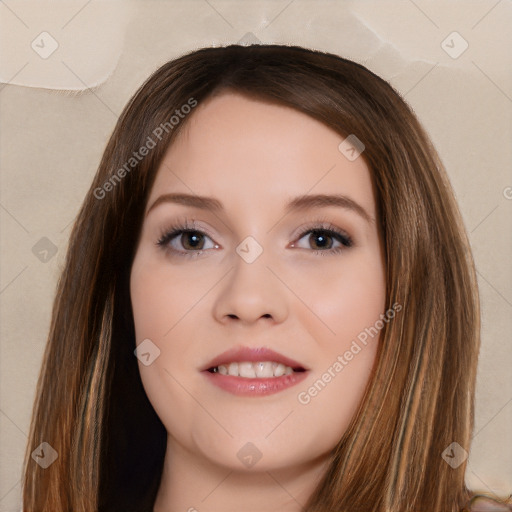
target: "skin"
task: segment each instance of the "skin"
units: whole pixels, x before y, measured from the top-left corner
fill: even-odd
[[[170,202],[158,204],[146,214],[131,272],[130,286],[137,345],[149,337],[161,353],[148,367],[138,361],[145,392],[169,433],[163,473],[154,511],[178,511],[300,511],[332,459],[330,453],[345,432],[360,403],[374,363],[379,338],[378,334],[306,404],[298,402],[298,394],[304,392],[330,368],[364,329],[373,326],[385,309],[385,271],[374,196],[369,170],[362,157],[349,161],[337,147],[345,138],[323,124],[291,108],[257,101],[229,91],[198,105],[162,161],[147,202],[146,213],[160,195],[175,192],[212,196],[223,203],[225,210],[219,213]],[[239,397],[212,385],[199,370],[220,353],[235,346],[268,347],[309,367],[308,379],[274,395]],[[195,257],[176,256],[155,244],[163,232],[183,216],[214,236],[197,234],[202,255]],[[369,222],[355,211],[337,206],[320,207],[284,214],[285,203],[302,194],[335,194],[344,194],[361,205],[371,218]],[[324,220],[353,237],[353,246],[336,253],[331,252],[342,244],[324,232],[324,241],[307,230],[315,226]],[[264,249],[261,255],[249,264],[234,249],[249,235]],[[249,468],[236,455],[248,441],[258,448],[262,458]],[[187,235],[176,235],[171,244],[178,252],[197,252]]]

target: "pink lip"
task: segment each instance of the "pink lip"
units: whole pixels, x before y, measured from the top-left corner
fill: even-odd
[[[295,372],[289,375],[284,375],[280,377],[262,378],[247,378],[227,375],[223,375],[219,373],[213,373],[206,371],[202,371],[203,375],[210,380],[210,382],[218,387],[235,395],[244,396],[259,396],[273,394],[279,392],[297,384],[307,377],[309,371]]]
[[[208,363],[201,371],[205,377],[209,379],[211,383],[235,395],[244,396],[258,396],[267,395],[279,392],[297,384],[307,377],[309,369],[300,363],[265,347],[260,348],[238,347],[229,350],[221,354]],[[291,374],[279,377],[261,378],[247,378],[227,375],[223,375],[218,372],[214,373],[207,371],[222,364],[228,364],[232,362],[258,362],[260,361],[273,361],[281,363],[294,369],[299,369],[304,371],[295,371]]]

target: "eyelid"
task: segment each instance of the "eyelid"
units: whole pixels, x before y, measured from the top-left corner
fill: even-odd
[[[313,221],[307,224],[298,228],[297,233],[292,237],[295,239],[299,239],[308,233],[312,231],[325,231],[332,232],[337,235],[343,237],[351,246],[355,244],[352,237],[346,230],[340,228],[332,223],[326,219],[322,220],[318,219],[315,221]]]
[[[183,230],[196,231],[200,232],[205,234],[213,240],[215,235],[209,230],[209,228],[201,224],[197,221],[193,219],[191,220],[185,217],[178,217],[174,222],[170,222],[164,226],[167,226],[160,229],[160,234],[159,239],[161,239],[173,231]]]
[[[210,238],[215,248],[219,248],[220,246],[214,239],[209,229],[201,225],[193,219],[191,220],[185,217],[180,217],[175,221],[165,225],[168,227],[160,229],[160,235],[155,244],[159,249],[163,250],[166,255],[190,258],[199,256],[211,248],[193,251],[189,250],[181,250],[171,247],[171,241],[178,237],[183,233],[192,231],[200,233]]]
[[[215,240],[214,236],[209,229],[193,219],[191,220],[185,217],[180,217],[168,227],[161,229],[159,238],[156,243],[156,245],[174,254],[181,256],[198,256],[211,249],[187,250],[178,250],[171,247],[169,242],[184,232],[196,231],[210,238],[216,248],[223,248]],[[296,242],[300,240],[306,235],[315,231],[324,231],[330,233],[329,236],[336,239],[342,245],[334,248],[322,249],[304,249],[315,254],[334,254],[345,249],[351,248],[354,244],[352,236],[346,231],[338,227],[325,218],[317,218],[302,226],[295,231],[291,247],[295,247]]]

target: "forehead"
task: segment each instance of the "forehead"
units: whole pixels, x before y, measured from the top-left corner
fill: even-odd
[[[346,138],[329,127],[305,114],[289,107],[248,98],[237,93],[225,92],[198,105],[173,143],[168,149],[159,167],[148,205],[160,194],[171,192],[181,192],[222,198],[222,203],[261,209],[262,203],[281,203],[288,198],[311,193],[348,195],[362,205],[370,215],[375,216],[375,209],[370,172],[363,158],[350,161],[339,149],[339,145]]]

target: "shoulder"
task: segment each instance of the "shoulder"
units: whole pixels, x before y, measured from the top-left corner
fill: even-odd
[[[507,504],[502,501],[501,503],[488,497],[484,496],[475,496],[465,510],[469,512],[512,512],[512,504]]]

